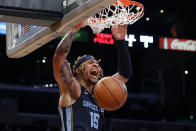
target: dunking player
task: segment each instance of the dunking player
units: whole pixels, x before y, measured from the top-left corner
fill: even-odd
[[[81,28],[85,25],[81,25],[66,34],[57,47],[54,56],[53,60],[53,64],[54,76],[60,87],[59,111],[61,118],[62,127],[62,131],[100,131],[103,129],[104,111],[102,108],[98,107],[94,101],[92,94],[94,87],[97,82],[102,76],[102,70],[98,62],[94,57],[90,55],[86,55],[82,56],[77,59],[73,68],[73,74],[69,64],[66,58],[69,53],[72,42],[74,38],[74,34]],[[129,79],[132,74],[132,67],[128,50],[127,45],[124,40],[127,32],[127,25],[125,26],[119,26],[111,29],[112,34],[116,42],[117,49],[118,55],[118,72],[112,76],[125,82]]]

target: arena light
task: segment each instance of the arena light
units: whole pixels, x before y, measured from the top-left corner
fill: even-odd
[[[46,63],[46,60],[44,59],[43,58],[42,63]]]
[[[161,9],[160,12],[161,14],[164,13],[164,10]]]
[[[185,70],[185,75],[188,75],[189,74],[188,70]]]
[[[151,19],[148,17],[147,16],[146,21],[149,21]]]
[[[42,63],[46,63],[46,61],[47,57],[43,57],[42,59]]]

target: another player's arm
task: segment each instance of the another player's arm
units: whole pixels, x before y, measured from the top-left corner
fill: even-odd
[[[127,82],[132,75],[133,71],[132,73],[132,66],[130,57],[128,49],[128,46],[125,41],[125,37],[127,33],[127,25],[120,25],[116,27],[112,27],[111,31],[112,31],[113,36],[115,40],[116,48],[117,46],[118,58],[118,72],[112,76],[114,77],[121,80],[125,83]]]
[[[69,54],[72,42],[74,38],[74,34],[82,27],[77,27],[79,28],[75,28],[75,30],[69,31],[60,42],[55,51],[55,53],[53,59],[53,66],[54,76],[56,80],[59,85],[60,89],[60,93],[59,106],[66,106],[72,104],[80,97],[81,89],[80,85],[73,75],[72,72],[71,68],[68,61],[67,60],[67,55]]]

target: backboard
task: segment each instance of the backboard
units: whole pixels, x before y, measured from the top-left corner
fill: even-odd
[[[53,39],[61,35],[66,33],[70,30],[77,25],[97,12],[103,9],[117,1],[117,0],[66,0],[62,1],[63,9],[63,17],[57,22],[49,26],[45,27],[37,25],[30,25],[21,24],[7,23],[6,26],[7,30],[6,41],[6,50],[8,57],[13,58],[19,58],[27,55],[33,51],[39,48]]]

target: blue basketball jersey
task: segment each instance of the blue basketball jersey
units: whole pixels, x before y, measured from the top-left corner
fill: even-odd
[[[63,107],[58,107],[61,119],[62,130],[60,131],[101,131],[103,125],[104,119],[104,109],[99,107],[98,106],[95,102],[93,96],[90,94],[88,92],[84,87],[81,87],[81,95],[79,99],[73,104],[69,106]]]

